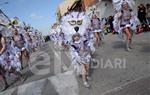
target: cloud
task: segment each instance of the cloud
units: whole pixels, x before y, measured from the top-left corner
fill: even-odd
[[[35,13],[31,13],[33,14],[30,14],[30,18],[32,19],[36,19],[37,20],[38,19],[42,19],[43,17],[43,16]]]

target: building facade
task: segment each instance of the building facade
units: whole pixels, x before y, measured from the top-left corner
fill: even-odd
[[[89,4],[91,5],[87,7],[86,11],[89,12],[90,12],[92,8],[95,8],[96,13],[99,18],[103,18],[108,17],[112,15],[114,15],[114,9],[113,5],[112,0],[100,0],[97,2]],[[134,0],[135,2],[135,4],[133,8],[134,13],[137,14],[137,8],[139,4],[142,4],[147,5],[145,4],[150,3],[150,0]],[[84,0],[87,1],[88,3],[88,0]]]
[[[103,18],[108,17],[112,15],[114,15],[114,10],[112,0],[64,0],[64,2],[63,2],[58,6],[57,15],[58,20],[60,20],[61,16],[62,16],[69,11],[85,11],[89,14],[94,10],[99,18]],[[137,13],[137,6],[142,3],[142,4],[146,5],[145,4],[149,3],[149,0],[133,0],[135,1],[134,12]]]
[[[94,5],[102,0],[83,0],[83,1],[85,8],[86,9],[87,9],[93,5]]]
[[[67,12],[72,11],[85,11],[91,6],[99,2],[99,0],[65,0],[58,6],[56,14],[57,16],[57,20],[59,21],[63,15],[65,15]]]

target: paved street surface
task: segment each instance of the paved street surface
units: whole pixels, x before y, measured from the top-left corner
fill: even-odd
[[[27,66],[22,72],[27,78],[25,82],[22,83],[18,81],[13,83],[15,79],[13,75],[11,75],[7,78],[9,83],[11,86],[5,91],[0,93],[0,95],[150,95],[150,32],[142,33],[143,34],[134,35],[133,40],[133,47],[134,49],[130,52],[125,51],[124,46],[123,40],[120,40],[117,35],[108,34],[105,38],[103,43],[96,51],[95,57],[99,62],[99,66],[96,68],[91,70],[91,74],[92,80],[90,81],[91,87],[86,89],[82,84],[81,78],[75,76],[72,69],[69,58],[70,58],[68,51],[63,51],[59,49],[50,42],[45,44],[40,50],[36,52],[31,55],[31,61],[30,59],[31,64],[30,71]]]

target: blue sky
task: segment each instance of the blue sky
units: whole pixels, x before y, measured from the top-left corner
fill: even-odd
[[[0,5],[0,8],[11,18],[17,16],[20,20],[30,24],[32,24],[30,25],[40,30],[44,34],[48,34],[49,30],[50,30],[50,26],[56,21],[56,17],[55,12],[56,14],[57,6],[64,0],[0,0],[0,3],[6,1],[10,2],[6,5]]]

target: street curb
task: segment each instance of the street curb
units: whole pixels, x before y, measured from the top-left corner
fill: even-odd
[[[78,92],[79,92],[78,89],[78,84],[76,79],[73,73],[73,71],[69,71],[53,76],[43,79],[42,79],[29,83],[14,87],[15,88],[12,88],[0,93],[0,95],[42,95],[43,92],[42,92],[45,88],[46,90],[45,86],[47,83],[47,81],[51,82],[52,85],[49,85],[50,88],[54,88],[52,92],[58,93],[58,95],[79,95]],[[63,90],[65,89],[66,91]],[[45,94],[48,95],[50,94]],[[52,86],[54,87],[51,87]],[[14,94],[15,93],[17,94]]]

